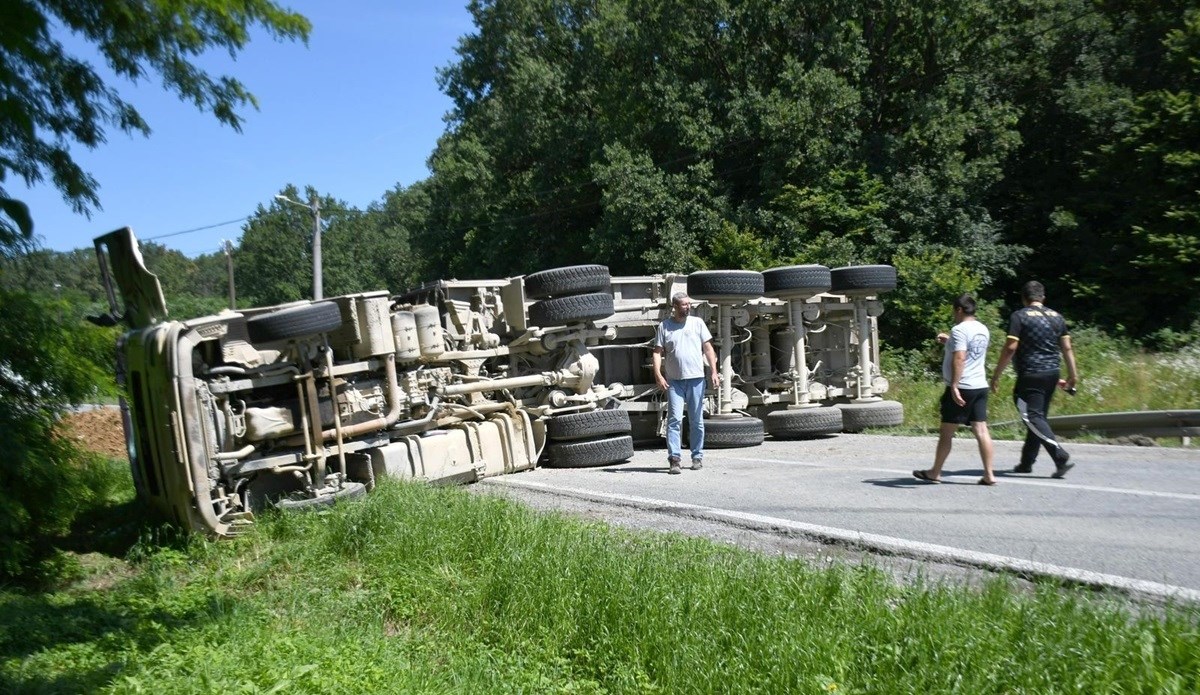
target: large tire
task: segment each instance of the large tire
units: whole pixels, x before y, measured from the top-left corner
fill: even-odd
[[[551,418],[547,425],[547,435],[551,440],[562,441],[576,440],[621,434],[628,435],[631,431],[631,423],[628,411],[617,409],[608,409],[565,414]]]
[[[611,286],[611,277],[608,267],[601,265],[577,265],[540,271],[526,276],[524,282],[526,296],[532,299],[539,299],[597,292],[607,292]]]
[[[761,297],[764,293],[764,283],[763,274],[755,271],[733,270],[722,270],[720,271],[702,271],[691,273],[687,278],[687,293],[692,298],[702,300],[732,300],[739,301]]]
[[[589,293],[539,301],[530,305],[528,312],[529,323],[534,326],[547,327],[606,318],[614,314],[614,304],[613,295],[606,293]]]
[[[903,424],[903,406],[900,402],[883,400],[874,402],[837,404],[837,408],[842,411],[843,431],[848,432],[860,432],[864,429],[874,427],[884,427],[897,426]]]
[[[835,407],[813,407],[807,408],[778,410],[768,414],[766,418],[766,429],[775,439],[802,439],[837,433],[843,429],[843,415],[841,410]]]
[[[331,302],[320,302],[287,308],[251,317],[246,320],[247,332],[252,343],[269,342],[313,335],[333,330],[341,326],[342,322],[341,314],[337,305]]]
[[[719,416],[704,420],[705,430],[704,442],[705,448],[719,449],[724,448],[739,448],[757,446],[763,443],[765,436],[763,420],[752,417],[723,417]]]
[[[770,269],[763,272],[764,282],[764,293],[771,297],[811,296],[829,291],[832,285],[830,268],[820,265],[796,265]]]
[[[582,441],[552,443],[547,447],[548,461],[546,466],[556,468],[578,468],[595,467],[623,463],[634,455],[632,436],[626,435],[614,437]]]
[[[895,268],[890,265],[865,265],[838,268],[831,271],[831,291],[836,294],[872,294],[894,290],[897,286],[897,277]]]

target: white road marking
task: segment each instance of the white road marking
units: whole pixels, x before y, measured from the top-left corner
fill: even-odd
[[[1075,484],[1061,480],[1055,481],[1034,480],[1004,475],[997,478],[1002,486],[1011,484],[1081,490],[1193,501],[1200,501],[1200,494],[1180,493]],[[764,463],[806,467],[877,472],[905,476],[894,469],[851,465],[807,462],[803,461],[722,456],[722,460]],[[956,478],[963,477],[974,480],[976,476],[957,476],[944,474],[944,478]]]
[[[1088,586],[1113,588],[1122,591],[1196,603],[1200,603],[1200,590],[1173,585],[1061,566],[957,548],[749,513],[679,502],[614,493],[606,493],[503,476],[485,479],[485,484],[538,489],[582,498],[652,509],[659,512],[676,512],[719,520],[749,523],[756,527],[785,528],[806,535],[894,553],[945,561],[963,563],[988,569],[1008,571],[1020,574],[1046,576]]]

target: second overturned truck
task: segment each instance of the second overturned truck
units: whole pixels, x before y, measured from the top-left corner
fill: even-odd
[[[653,442],[663,435],[665,407],[649,366],[655,328],[669,313],[672,294],[686,292],[714,335],[722,385],[706,394],[706,447],[754,447],[767,437],[808,438],[902,423],[901,404],[883,399],[889,384],[880,372],[877,318],[884,310],[879,295],[896,287],[892,266],[788,266],[760,272],[740,270],[705,271],[684,275],[613,276],[601,265],[569,266],[498,280],[436,281],[398,295],[382,291],[222,313],[188,320],[170,320],[157,279],[144,266],[132,230],[124,229],[96,238],[96,248],[114,317],[129,326],[118,348],[118,375],[127,394],[123,415],[137,493],[175,522],[194,531],[220,536],[235,534],[267,507],[304,508],[364,494],[384,476],[460,483],[536,467],[605,467],[631,458],[635,441]]]

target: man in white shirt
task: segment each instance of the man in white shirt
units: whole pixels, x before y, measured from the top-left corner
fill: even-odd
[[[989,329],[976,319],[976,301],[968,294],[963,294],[953,302],[955,324],[950,334],[939,333],[936,339],[945,346],[943,365],[943,376],[946,386],[940,403],[941,423],[933,468],[913,470],[914,477],[932,483],[940,482],[942,468],[951,450],[954,433],[961,426],[970,425],[977,441],[984,469],[984,477],[979,480],[980,485],[994,485],[996,481],[993,469],[993,445],[987,423],[987,403],[990,390],[986,376],[985,364],[990,338]]]
[[[690,315],[690,300],[685,293],[676,293],[672,298],[672,315],[662,322],[657,329],[653,351],[653,372],[658,387],[668,393],[668,416],[667,439],[669,474],[681,474],[681,441],[683,410],[685,405],[690,427],[691,469],[696,470],[702,469],[704,436],[703,401],[706,382],[704,366],[707,361],[712,388],[719,388],[719,378],[711,333],[703,320]]]

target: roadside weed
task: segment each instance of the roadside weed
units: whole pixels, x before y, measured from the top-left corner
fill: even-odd
[[[0,594],[0,691],[198,692],[641,693],[651,692],[870,693],[989,692],[1191,692],[1200,684],[1200,615],[1195,607],[1145,608],[1050,585],[1020,592],[1002,577],[972,588],[917,581],[899,584],[871,565],[814,566],[801,560],[772,557],[685,536],[621,530],[530,509],[466,491],[390,481],[365,500],[316,513],[273,515],[240,540],[144,546],[134,574],[103,591],[73,590],[41,595]]]

